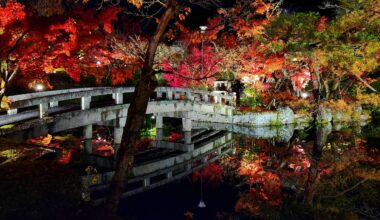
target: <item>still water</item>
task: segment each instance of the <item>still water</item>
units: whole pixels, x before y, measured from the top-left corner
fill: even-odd
[[[147,136],[140,141],[135,158],[134,177],[130,178],[133,183],[127,187],[131,195],[121,201],[120,215],[124,219],[142,220],[161,219],[169,220],[192,219],[206,220],[211,219],[380,219],[380,126],[372,124],[363,127],[330,125],[316,128],[307,127],[295,129],[291,127],[267,128],[249,128],[221,125],[213,125],[206,129],[200,125],[190,133],[181,132],[181,121],[170,120],[161,132],[153,128],[153,123],[146,123],[142,135]],[[93,139],[81,140],[83,133],[81,129],[29,140],[31,144],[43,144],[45,148],[32,149],[8,152],[10,159],[0,161],[4,163],[22,153],[27,153],[32,159],[30,165],[40,160],[53,159],[86,177],[88,162],[97,170],[95,177],[100,175],[111,176],[113,151],[111,146],[114,128],[106,125],[93,125]],[[106,194],[104,183],[95,181],[90,187],[93,191],[90,199],[97,200]],[[17,193],[20,201],[35,203],[24,193],[19,193],[16,188],[6,199],[14,199]],[[34,174],[22,173],[20,181],[24,181],[26,174],[39,186],[45,179],[38,182]],[[92,143],[91,155],[82,151],[88,142]],[[56,157],[52,149],[59,149],[61,156]],[[53,169],[51,179],[53,183],[57,177]],[[13,180],[16,173],[9,172],[9,178]],[[55,192],[59,184],[48,190]],[[20,160],[27,160],[28,156],[22,156]],[[41,205],[41,212],[47,211]],[[152,139],[152,135],[156,135],[156,141]],[[95,180],[105,180],[104,176]],[[65,193],[67,189],[63,185],[62,189]],[[52,196],[52,202],[57,197]],[[10,212],[12,217],[16,212]]]
[[[380,180],[379,127],[369,125],[365,127],[342,128],[338,131],[332,131],[331,127],[311,128],[296,130],[290,140],[284,142],[281,138],[255,138],[240,134],[233,134],[233,150],[188,176],[152,190],[124,199],[121,204],[121,215],[126,219],[376,219],[380,218]],[[201,199],[207,207],[202,208],[198,207]]]

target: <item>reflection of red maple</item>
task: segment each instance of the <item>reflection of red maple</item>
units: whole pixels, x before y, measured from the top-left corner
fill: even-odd
[[[204,167],[198,172],[194,172],[192,175],[192,181],[196,182],[197,181],[202,177],[202,182],[203,180],[205,184],[209,186],[216,187],[220,185],[223,181],[223,167],[220,165],[214,162],[208,164]]]
[[[171,132],[169,136],[168,135],[168,140],[172,142],[174,142],[178,140],[183,138],[183,135],[175,132]]]

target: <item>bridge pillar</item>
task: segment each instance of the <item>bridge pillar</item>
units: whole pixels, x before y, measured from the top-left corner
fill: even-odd
[[[168,179],[172,178],[173,174],[172,170],[171,172],[170,170],[167,174],[166,172],[166,178]]]
[[[205,162],[206,164],[208,160],[208,157],[206,156],[202,158],[201,161],[204,165]]]
[[[186,167],[187,172],[188,171],[192,169],[192,165],[191,162],[187,162]]]
[[[159,115],[155,115],[156,124],[156,128],[163,128],[163,116]]]
[[[143,182],[143,186],[145,187],[150,186],[150,178],[148,177],[149,178],[144,178]]]
[[[161,128],[156,128],[156,140],[158,141],[162,141],[163,139],[163,129]]]
[[[156,94],[157,99],[161,99],[162,97],[162,92],[157,91]]]
[[[190,118],[182,118],[183,131],[191,131],[192,129],[192,122]]]
[[[114,98],[115,104],[123,104],[123,93],[114,93],[113,96]]]
[[[126,118],[119,118],[114,122],[116,122],[114,128],[114,137],[113,146],[115,154],[116,157],[117,152],[119,149],[121,142],[124,129],[125,124],[126,122]]]
[[[204,97],[204,101],[207,102],[209,101],[209,96],[207,94],[203,95]]]
[[[81,97],[81,110],[85,110],[90,108],[91,98],[92,97]]]
[[[84,152],[87,154],[91,154],[92,152],[92,131],[93,133],[92,125],[85,125],[83,131],[83,140]]]
[[[222,151],[222,149],[220,148],[218,148],[217,153],[219,155],[221,155]]]
[[[193,97],[191,92],[186,92],[186,96],[189,101],[194,101],[194,97]]]
[[[173,91],[167,91],[167,99],[172,100],[173,98]]]
[[[187,144],[191,144],[192,142],[191,135],[191,131],[184,131],[184,143]]]
[[[215,104],[221,103],[221,97],[219,96],[214,96]]]
[[[39,118],[42,118],[47,115],[48,105],[47,103],[42,103],[40,104],[39,105]]]
[[[185,149],[183,149],[187,152],[191,152],[194,151],[194,144],[185,144]]]

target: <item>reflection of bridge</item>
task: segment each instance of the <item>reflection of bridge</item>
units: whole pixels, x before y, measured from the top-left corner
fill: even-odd
[[[221,155],[233,152],[233,141],[231,133],[221,132],[216,132],[204,130],[193,134],[192,137],[192,143],[188,144],[184,143],[166,143],[162,141],[156,141],[155,148],[153,148],[135,155],[135,164],[132,171],[133,175],[129,180],[127,186],[127,190],[123,196],[130,196],[168,183],[186,176],[200,169],[209,163],[219,159]],[[96,202],[100,202],[105,193],[114,171],[109,171],[90,175],[83,177],[83,181],[88,184],[92,200]],[[112,161],[94,156],[87,158],[99,166],[112,166]]]

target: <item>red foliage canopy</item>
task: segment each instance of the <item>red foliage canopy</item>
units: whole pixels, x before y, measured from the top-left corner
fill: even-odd
[[[112,30],[112,22],[118,19],[117,14],[122,11],[122,8],[116,7],[104,7],[99,13],[94,9],[85,10],[81,8],[75,8],[68,16],[62,17],[52,17],[48,19],[35,16],[32,12],[27,12],[21,4],[13,1],[9,1],[5,8],[0,8],[0,36],[1,62],[7,62],[8,68],[18,69],[21,76],[16,83],[26,86],[33,87],[34,83],[41,82],[48,86],[47,75],[58,72],[65,72],[75,81],[79,81],[82,75],[93,75],[98,81],[109,73],[114,83],[120,82],[132,76],[129,64],[136,61],[135,59],[130,59],[125,53],[121,53],[112,47],[111,39],[118,39],[115,34],[111,34]],[[121,78],[120,73],[126,73]],[[116,81],[111,75],[115,75]]]

